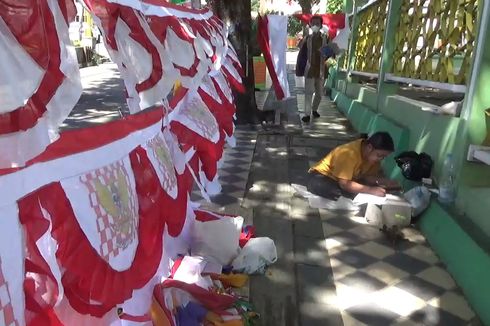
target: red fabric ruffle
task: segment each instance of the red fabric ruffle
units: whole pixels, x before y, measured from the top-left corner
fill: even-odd
[[[63,82],[65,75],[60,71],[61,59],[61,53],[58,35],[53,15],[47,1],[41,1],[29,0],[19,4],[15,1],[9,1],[11,4],[5,3],[1,5],[6,7],[0,11],[0,16],[5,22],[14,36],[28,53],[45,71],[44,75],[37,89],[27,101],[25,105],[10,112],[0,114],[0,134],[6,134],[23,131],[34,127],[47,110],[46,106],[54,95]]]
[[[59,183],[53,183],[42,188],[26,197],[21,201],[38,201],[50,214],[52,221],[52,236],[58,243],[58,248],[56,256],[61,267],[65,270],[62,279],[65,295],[74,309],[81,313],[101,317],[116,306],[131,298],[133,290],[143,287],[155,274],[161,260],[163,248],[162,238],[165,220],[161,216],[163,200],[163,191],[158,178],[144,150],[140,146],[130,154],[131,163],[136,183],[136,190],[139,205],[138,244],[132,265],[126,271],[116,271],[105,261],[91,245],[79,225],[69,201]],[[26,211],[21,211],[20,215],[29,216],[35,212],[33,205],[25,205]]]

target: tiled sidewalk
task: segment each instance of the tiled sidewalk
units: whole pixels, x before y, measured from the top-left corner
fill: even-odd
[[[322,117],[303,129],[303,134],[276,136],[259,135],[250,178],[250,185],[260,184],[266,191],[248,194],[247,198],[255,198],[254,222],[261,234],[272,237],[278,246],[279,260],[287,264],[272,267],[272,273],[261,280],[253,280],[251,287],[252,297],[265,314],[273,312],[274,318],[265,317],[264,325],[282,325],[288,318],[292,318],[291,325],[313,326],[318,325],[344,325],[349,326],[376,325],[479,325],[477,319],[454,281],[418,230],[411,228],[404,229],[406,239],[394,245],[375,227],[368,225],[363,217],[351,216],[347,213],[327,211],[310,208],[306,200],[297,197],[284,187],[293,183],[304,184],[307,169],[332,148],[351,139],[354,134],[331,102],[323,101],[320,110]],[[277,310],[288,306],[288,300],[297,308],[296,314],[278,314]],[[284,300],[284,279],[290,279],[295,283],[287,290],[292,294],[290,299]],[[269,178],[266,171],[256,171],[267,162],[271,162],[271,174],[277,176]],[[267,196],[265,200],[260,200],[259,196]],[[276,189],[276,193],[271,195],[271,189]],[[276,209],[264,209],[265,205]],[[281,304],[274,304],[275,299]],[[293,268],[285,265],[292,264]]]
[[[478,325],[478,321],[461,292],[422,234],[414,228],[408,228],[403,231],[406,239],[395,246],[376,228],[367,224],[364,218],[319,210],[325,241],[325,245],[332,274],[324,277],[329,279],[330,285],[325,290],[316,289],[323,294],[314,298],[315,302],[329,306],[325,311],[340,310],[343,325]],[[321,118],[303,126],[304,135],[296,152],[303,151],[310,167],[338,143],[345,142],[354,135],[346,120],[335,107],[333,103],[324,98],[320,107]],[[292,86],[297,94],[299,112],[304,104],[304,88]],[[303,325],[323,325],[326,319],[321,316],[317,316],[306,323],[299,322]]]
[[[327,296],[326,303],[340,308],[344,325],[467,325],[475,316],[452,278],[419,232],[411,227],[405,230],[406,239],[395,246],[377,229],[365,223],[364,218],[356,217],[340,216],[321,210],[326,247],[330,260],[336,291],[335,295]]]
[[[236,145],[235,147],[226,146],[223,157],[221,166],[218,172],[222,189],[221,193],[211,197],[211,204],[203,199],[198,188],[196,186],[191,197],[194,201],[200,203],[204,208],[219,212],[224,212],[231,214],[244,215],[245,221],[250,222],[250,215],[241,206],[244,196],[257,139],[257,132],[256,128],[247,126],[237,126],[235,131]]]
[[[252,277],[250,287],[251,300],[262,315],[261,326],[370,325],[439,325],[444,326],[481,325],[462,293],[421,234],[414,227],[404,230],[406,239],[395,246],[376,228],[365,223],[365,218],[310,208],[307,201],[294,195],[291,183],[304,184],[307,169],[334,147],[355,137],[348,123],[331,102],[324,98],[319,111],[322,117],[307,125],[299,125],[298,110],[303,104],[303,88],[296,87],[294,75],[290,77],[293,100],[287,112],[286,128],[279,132],[266,132],[245,128],[236,128],[237,147],[226,149],[220,177],[224,192],[211,198],[212,202],[202,204],[211,209],[244,216],[247,222],[256,225],[258,235],[271,237],[276,243],[279,258],[266,275]],[[296,126],[293,133],[288,131],[288,124]],[[192,198],[200,199],[195,193]]]

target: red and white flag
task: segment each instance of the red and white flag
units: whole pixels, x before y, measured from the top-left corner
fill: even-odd
[[[130,111],[134,113],[160,103],[171,93],[176,82],[190,90],[196,90],[207,75],[221,70],[226,60],[230,48],[225,27],[208,9],[196,10],[174,5],[165,1],[153,0],[84,0],[102,31],[107,48],[113,61],[117,63],[126,86]],[[235,87],[241,88],[241,77],[235,69],[228,67],[229,74],[237,81]]]
[[[6,168],[23,166],[26,162],[42,152],[49,144],[58,138],[58,127],[68,115],[78,100],[82,92],[76,54],[68,36],[68,24],[74,17],[76,10],[72,0],[48,0],[44,1],[28,0],[19,1],[9,0],[3,2],[0,8],[0,67],[2,71],[0,79],[0,168]]]
[[[271,77],[273,87],[278,100],[282,100],[290,97],[286,62],[287,30],[287,16],[281,15],[268,15],[263,17],[259,16],[258,29],[258,40],[264,56],[267,67]]]
[[[134,113],[154,104],[154,109],[88,129],[80,129],[64,133],[40,154],[43,137],[33,139],[33,146],[21,145],[16,151],[26,164],[15,170],[0,170],[0,216],[5,217],[0,225],[0,309],[7,325],[143,325],[150,322],[149,312],[155,285],[168,276],[175,257],[188,252],[195,216],[190,196],[195,178],[207,193],[216,191],[218,162],[222,157],[225,141],[232,142],[234,113],[233,90],[241,90],[241,69],[235,52],[230,48],[224,24],[209,12],[178,8],[157,0],[135,1],[85,0],[87,5],[97,17],[114,60],[119,64]],[[26,113],[32,124],[26,131],[36,130],[43,120],[55,116],[62,121],[79,96],[79,80],[70,73],[76,62],[69,61],[69,48],[62,33],[71,14],[70,2],[50,0],[43,2],[25,0],[11,16],[0,11],[0,40],[10,47],[0,50],[0,55],[14,63],[10,68],[20,86],[14,92],[10,81],[0,78],[0,90],[8,89],[11,96],[0,98],[1,108],[13,109],[0,116],[0,130],[20,128]],[[14,21],[16,17],[35,26],[24,35]],[[27,4],[39,9],[31,16],[34,11],[23,10]],[[36,36],[41,46],[32,46]],[[21,100],[32,93],[26,103]],[[15,107],[24,103],[19,112]]]

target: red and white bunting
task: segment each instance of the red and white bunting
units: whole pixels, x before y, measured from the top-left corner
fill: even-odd
[[[0,65],[2,72],[0,79],[0,168],[6,168],[23,166],[28,160],[39,154],[52,142],[58,138],[58,127],[68,115],[78,100],[82,92],[76,55],[68,35],[68,24],[74,17],[75,8],[72,0],[49,0],[43,1],[27,0],[20,3],[11,1],[2,4],[0,12]]]
[[[242,72],[236,54],[227,41],[227,32],[222,22],[206,10],[194,10],[171,5],[159,0],[132,1],[84,0],[101,28],[112,58],[119,66],[126,88],[131,113],[135,113],[151,106],[156,108],[88,129],[80,129],[64,133],[52,144],[57,126],[67,115],[80,95],[78,70],[68,39],[67,22],[73,13],[73,3],[68,0],[48,0],[44,2],[27,0],[23,3],[37,9],[29,12],[22,6],[11,6],[14,13],[9,16],[0,10],[0,44],[6,44],[0,51],[1,65],[10,64],[6,69],[20,86],[14,89],[11,80],[0,79],[0,147],[5,156],[0,157],[0,167],[19,167],[0,171],[0,211],[2,215],[0,245],[0,307],[7,325],[144,325],[150,322],[149,312],[156,285],[169,276],[175,256],[188,253],[195,218],[194,205],[189,199],[194,180],[199,183],[205,194],[219,192],[218,167],[226,140],[232,143],[234,113],[233,92],[242,90]],[[224,310],[230,306],[231,298],[217,297],[220,306],[203,297],[208,306]],[[181,288],[180,284],[164,282],[163,288],[180,288],[200,300],[201,294],[194,288]],[[3,142],[15,136],[15,147],[2,147]],[[28,22],[32,27],[26,35],[20,32]],[[20,141],[32,141],[28,147]],[[118,308],[123,308],[123,314],[118,315]]]

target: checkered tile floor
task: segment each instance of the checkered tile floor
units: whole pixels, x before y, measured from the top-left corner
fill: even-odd
[[[334,316],[340,311],[342,321],[338,320],[328,323],[332,325],[356,326],[369,325],[379,326],[392,325],[436,325],[440,326],[481,325],[478,319],[442,262],[433,251],[422,234],[414,228],[404,229],[405,240],[399,241],[394,245],[386,236],[375,227],[367,224],[364,217],[343,215],[325,210],[319,210],[323,228],[325,248],[327,252],[329,273],[323,277],[328,279],[328,286],[324,286],[322,292],[317,286],[314,298],[301,298],[305,300],[319,303]],[[323,158],[326,147],[334,147],[339,144],[329,144],[334,140],[344,142],[355,134],[345,119],[328,100],[322,100],[320,107],[321,118],[301,126],[305,135],[309,135],[308,144],[293,144],[295,150],[303,150],[309,160],[310,166],[319,159],[318,149],[323,149]],[[298,113],[302,114],[304,103],[304,89],[290,73],[290,82],[296,86]],[[317,140],[321,144],[312,144],[318,134],[323,136]]]
[[[221,193],[211,197],[211,203],[203,200],[199,189],[195,188],[192,194],[192,199],[202,204],[202,206],[212,210],[223,211],[227,208],[236,204],[240,205],[243,199],[248,179],[249,171],[255,148],[255,144],[257,137],[257,131],[247,127],[238,126],[235,131],[236,145],[234,148],[229,147],[225,148],[223,160],[223,165],[218,169],[219,178],[222,188]]]
[[[453,280],[421,234],[416,229],[405,229],[404,234],[406,239],[394,245],[376,228],[369,225],[360,217],[339,216],[325,210],[320,210],[325,237],[325,243],[330,259],[336,291],[334,295],[330,296],[327,303],[340,308],[344,325],[469,325],[476,316]]]
[[[295,235],[295,259],[306,258],[304,262],[296,262],[296,275],[280,274],[295,279],[298,298],[299,326],[327,325],[352,326],[419,325],[438,326],[481,325],[459,289],[423,236],[416,229],[406,229],[404,233],[406,240],[400,241],[394,246],[377,228],[366,224],[364,218],[353,216],[344,216],[323,210],[319,210],[323,230],[311,235]],[[223,191],[218,195],[211,197],[211,204],[202,199],[198,190],[194,191],[192,198],[207,208],[232,213],[234,207],[241,205],[247,184],[258,131],[238,128],[236,132],[237,147],[225,149],[223,165],[219,171]],[[320,109],[322,117],[303,127],[304,136],[310,137],[308,144],[292,142],[290,163],[303,154],[311,164],[324,155],[325,147],[333,147],[353,136],[345,118],[326,101],[322,101]],[[291,252],[283,252],[278,259],[284,262],[291,258]],[[295,199],[291,199],[291,212],[301,208],[293,207]],[[302,91],[298,85],[296,95],[301,95]],[[293,172],[299,174],[305,173],[303,169]],[[301,97],[295,105],[301,107]],[[319,144],[312,144],[316,137]],[[288,271],[277,267],[282,273]],[[318,240],[322,245],[317,248]],[[336,142],[330,144],[329,139]]]

